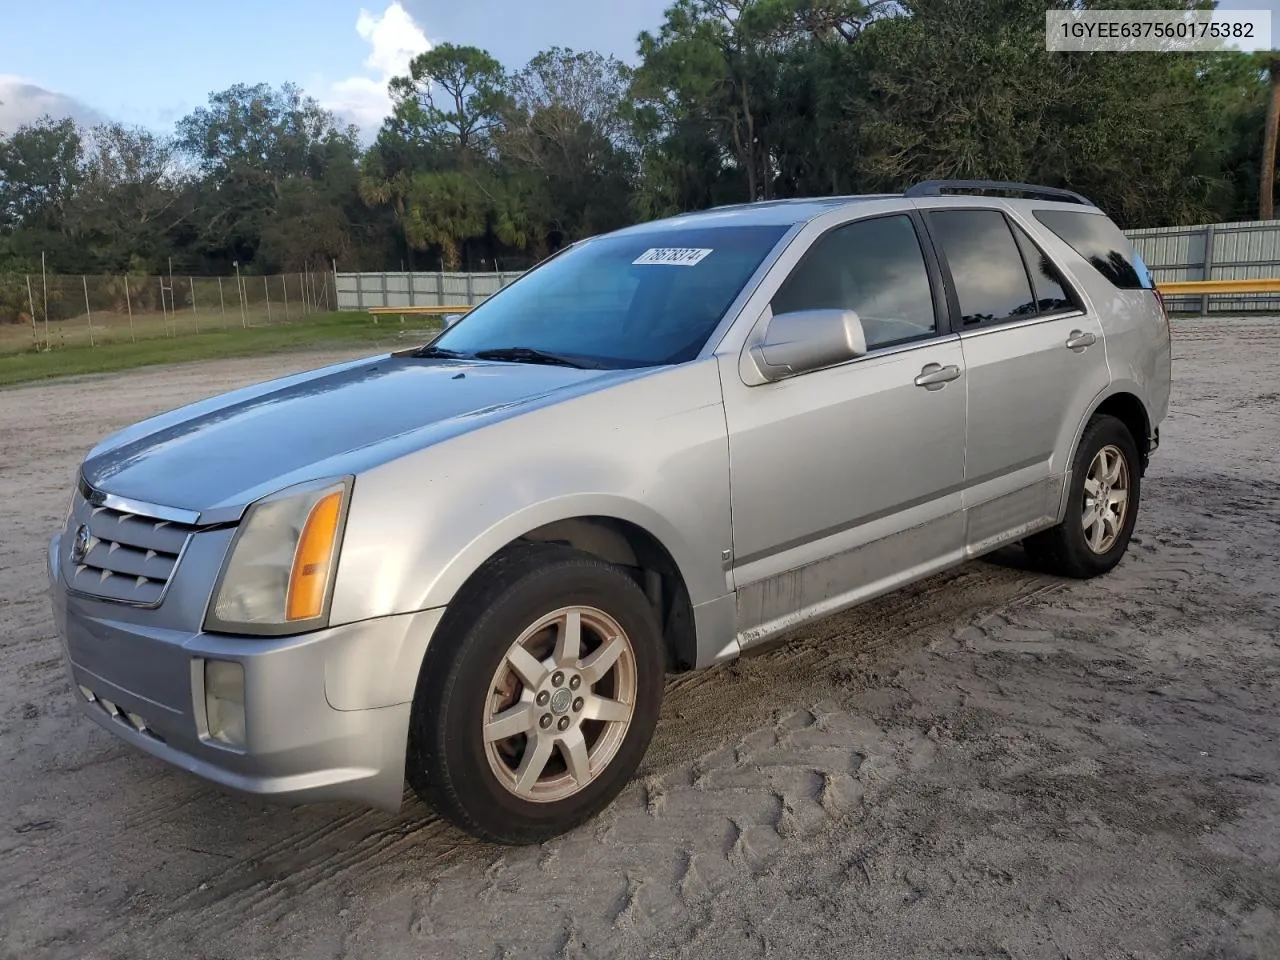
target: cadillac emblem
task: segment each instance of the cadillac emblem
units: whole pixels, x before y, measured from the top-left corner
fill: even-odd
[[[72,540],[70,555],[71,561],[76,564],[82,564],[90,548],[91,535],[87,524],[81,523],[77,528]]]

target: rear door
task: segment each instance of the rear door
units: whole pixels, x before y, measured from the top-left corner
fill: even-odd
[[[974,556],[1056,520],[1071,442],[1082,415],[1110,381],[1102,328],[1060,270],[1026,232],[999,207],[937,207],[928,211],[926,220],[946,276],[967,373],[967,445],[964,496],[967,550]]]

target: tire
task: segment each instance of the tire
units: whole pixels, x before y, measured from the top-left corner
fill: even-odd
[[[410,725],[406,776],[415,792],[451,823],[482,839],[510,844],[537,843],[566,832],[596,815],[623,789],[645,755],[658,717],[663,691],[665,659],[661,632],[647,597],[624,571],[587,554],[554,544],[519,544],[503,552],[472,578],[448,610],[428,648],[415,693]],[[581,640],[576,661],[571,651],[574,622]],[[629,706],[628,720],[619,719]]]
[[[1061,524],[1026,539],[1024,545],[1032,561],[1048,572],[1067,577],[1086,579],[1105,574],[1115,567],[1126,552],[1139,510],[1141,487],[1141,459],[1133,436],[1121,421],[1107,414],[1093,418],[1086,427],[1074,455],[1066,516]],[[1092,512],[1095,492],[1103,492],[1108,501],[1105,511]],[[1122,516],[1110,501],[1123,490],[1125,499]],[[1100,486],[1091,471],[1100,476],[1108,473],[1113,479]],[[1116,454],[1120,463],[1111,470],[1106,469]],[[1107,458],[1099,467],[1099,458],[1104,450]],[[1094,517],[1094,524],[1085,522]]]

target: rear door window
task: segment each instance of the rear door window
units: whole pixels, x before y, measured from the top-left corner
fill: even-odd
[[[1038,314],[1037,305],[1019,248],[1002,213],[997,210],[932,210],[928,217],[929,226],[945,258],[958,299],[963,325],[968,328],[1034,317]]]
[[[1080,309],[1068,291],[1068,287],[1058,268],[1024,231],[1015,224],[1014,231],[1018,245],[1022,252],[1027,269],[1031,275],[1040,314],[1054,314]]]
[[[1111,283],[1120,289],[1148,289],[1154,286],[1149,270],[1124,234],[1105,214],[1062,210],[1041,209],[1034,212],[1036,219],[1069,245]]]

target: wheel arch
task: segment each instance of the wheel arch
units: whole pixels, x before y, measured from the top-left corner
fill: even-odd
[[[680,567],[662,541],[640,525],[631,521],[609,516],[582,516],[552,522],[528,532],[518,539],[561,543],[627,569],[633,575],[648,598],[662,629],[669,671],[690,670],[697,663],[697,640],[690,594]]]
[[[1113,384],[1095,399],[1077,425],[1067,457],[1073,456],[1089,423],[1098,415],[1108,415],[1116,417],[1129,429],[1142,459],[1144,468],[1152,447],[1152,420],[1138,384],[1120,381]]]
[[[1072,462],[1088,424],[1099,415],[1113,416],[1127,427],[1134,439],[1140,457],[1140,470],[1144,475],[1152,448],[1151,438],[1151,420],[1147,405],[1142,398],[1139,386],[1135,383],[1121,381],[1114,384],[1095,399],[1077,425],[1071,444],[1066,453],[1066,463],[1057,514],[1057,522],[1062,520],[1068,505],[1068,494],[1072,479]]]
[[[691,669],[698,663],[698,645],[692,598],[686,573],[665,541],[636,519],[594,512],[546,520],[516,534],[508,530],[497,547],[488,549],[483,556],[474,553],[466,562],[467,571],[449,601],[465,592],[483,573],[490,562],[517,544],[529,542],[559,543],[581,551],[624,569],[633,578],[649,600],[662,631],[668,671],[679,672]]]
[[[1145,471],[1151,447],[1151,418],[1143,401],[1133,392],[1122,390],[1110,394],[1096,403],[1077,435],[1077,444],[1086,424],[1099,415],[1109,415],[1119,420],[1126,426],[1133,438],[1142,462],[1142,467]]]

